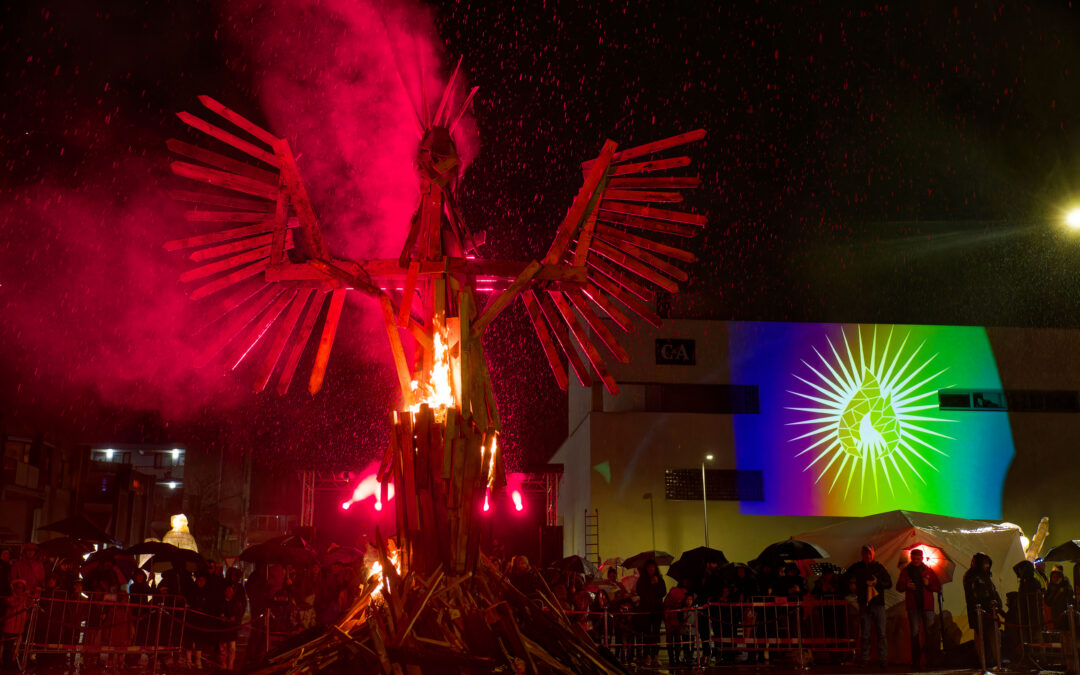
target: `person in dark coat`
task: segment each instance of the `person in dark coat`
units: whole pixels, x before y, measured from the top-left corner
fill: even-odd
[[[11,596],[11,551],[8,549],[0,549],[0,598]]]
[[[1036,577],[1034,564],[1027,560],[1023,560],[1012,567],[1018,579],[1017,600],[1017,613],[1019,621],[1020,639],[1022,643],[1032,642],[1041,632],[1043,628],[1043,619],[1039,596],[1042,590],[1042,586]]]
[[[714,562],[708,562],[705,568],[704,574],[688,587],[690,592],[696,596],[698,611],[696,621],[698,634],[700,638],[702,647],[702,663],[708,664],[712,655],[712,626],[720,627],[721,613],[721,608],[714,606],[710,607],[710,603],[716,603],[721,601],[724,588],[724,580],[718,564]]]
[[[660,573],[656,562],[650,558],[641,569],[641,575],[636,585],[635,591],[640,600],[638,607],[639,632],[642,636],[643,643],[643,662],[647,665],[658,666],[657,655],[659,651],[660,629],[663,619],[663,601],[666,594],[666,585]]]
[[[861,560],[850,566],[844,576],[841,587],[846,589],[850,584],[854,585],[859,611],[861,654],[860,660],[864,666],[870,662],[872,631],[877,631],[878,662],[883,666],[888,664],[884,591],[892,587],[892,580],[886,568],[880,563],[875,561],[875,552],[872,545],[868,544],[861,547]]]
[[[905,593],[905,605],[907,612],[910,632],[911,650],[911,665],[914,670],[922,667],[923,646],[930,647],[931,632],[934,622],[935,594],[941,592],[941,583],[935,572],[923,563],[924,554],[920,548],[910,550],[910,563],[901,570],[898,579],[897,590]]]
[[[1044,594],[1044,603],[1048,607],[1053,630],[1058,631],[1065,631],[1069,628],[1066,613],[1068,607],[1073,601],[1073,595],[1072,588],[1061,569],[1056,568],[1051,571],[1048,584]]]
[[[999,639],[996,618],[1001,609],[1002,603],[992,578],[992,561],[986,553],[978,552],[972,557],[970,569],[964,574],[963,581],[969,626],[977,632],[976,646],[985,659],[985,663],[990,664]],[[981,608],[983,622],[979,623],[978,613]],[[977,639],[981,634],[982,640]]]

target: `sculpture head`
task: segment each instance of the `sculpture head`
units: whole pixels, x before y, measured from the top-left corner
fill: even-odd
[[[184,514],[177,514],[170,517],[171,531],[189,533],[188,520]]]

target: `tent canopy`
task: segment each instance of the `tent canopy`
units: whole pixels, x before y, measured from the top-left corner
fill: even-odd
[[[1017,586],[1011,567],[1024,558],[1019,527],[990,521],[973,520],[909,511],[898,510],[859,518],[855,518],[797,535],[793,538],[817,544],[832,554],[829,561],[846,568],[860,559],[860,549],[865,543],[875,547],[875,556],[888,570],[895,586],[903,551],[917,544],[927,544],[941,549],[956,565],[955,581],[944,586],[943,595],[945,608],[956,616],[967,615],[961,579],[969,567],[973,553],[983,552],[992,558],[994,581],[1002,597]],[[903,602],[903,596],[894,590],[886,592],[886,603],[889,608]]]

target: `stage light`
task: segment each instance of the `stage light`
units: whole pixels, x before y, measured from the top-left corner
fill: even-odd
[[[382,510],[383,506],[381,501],[376,501],[374,505],[374,507],[376,511],[380,511]]]
[[[484,512],[488,512],[490,510],[489,495],[485,494],[483,509]]]
[[[512,498],[516,511],[523,511],[523,502],[521,492],[515,489],[512,493]]]
[[[1080,207],[1076,207],[1067,211],[1064,220],[1065,224],[1071,229],[1075,230],[1080,229]]]
[[[103,452],[105,452],[105,457],[106,461],[112,461],[114,456],[115,450],[113,449],[107,449]]]
[[[342,503],[341,507],[343,510],[347,510],[351,507],[351,503],[350,501],[346,501]]]
[[[173,490],[177,488],[177,483],[171,481],[166,484],[167,485],[169,489]]]

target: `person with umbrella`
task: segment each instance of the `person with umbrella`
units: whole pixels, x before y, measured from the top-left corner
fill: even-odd
[[[969,570],[964,574],[963,581],[969,626],[976,631],[977,638],[981,636],[982,640],[976,639],[976,646],[983,658],[983,663],[989,663],[989,654],[994,652],[998,637],[996,617],[1001,608],[1002,603],[992,578],[992,559],[984,553],[978,552],[973,555]],[[979,607],[983,613],[981,625],[978,618]]]
[[[861,547],[861,560],[850,566],[845,574],[842,587],[846,588],[853,582],[858,603],[861,651],[861,663],[865,666],[870,659],[872,631],[876,630],[879,662],[884,667],[888,662],[884,591],[892,587],[892,579],[885,567],[875,560],[875,551],[872,545],[866,544]]]
[[[922,668],[922,647],[930,645],[930,632],[934,623],[935,595],[941,591],[942,585],[934,571],[923,563],[923,551],[919,548],[915,548],[910,551],[910,563],[900,571],[896,590],[905,593],[905,603],[910,631],[911,657],[911,666],[915,669]],[[925,638],[920,639],[925,630]]]
[[[636,586],[636,595],[640,598],[637,632],[642,635],[643,645],[642,657],[644,665],[658,666],[657,655],[659,651],[660,629],[663,618],[663,601],[666,594],[666,586],[655,560],[647,560],[641,569],[641,575]]]
[[[28,543],[23,546],[20,557],[11,566],[11,580],[21,579],[26,582],[27,592],[32,595],[36,594],[44,587],[45,575],[44,565],[40,559],[40,549],[37,544]]]

